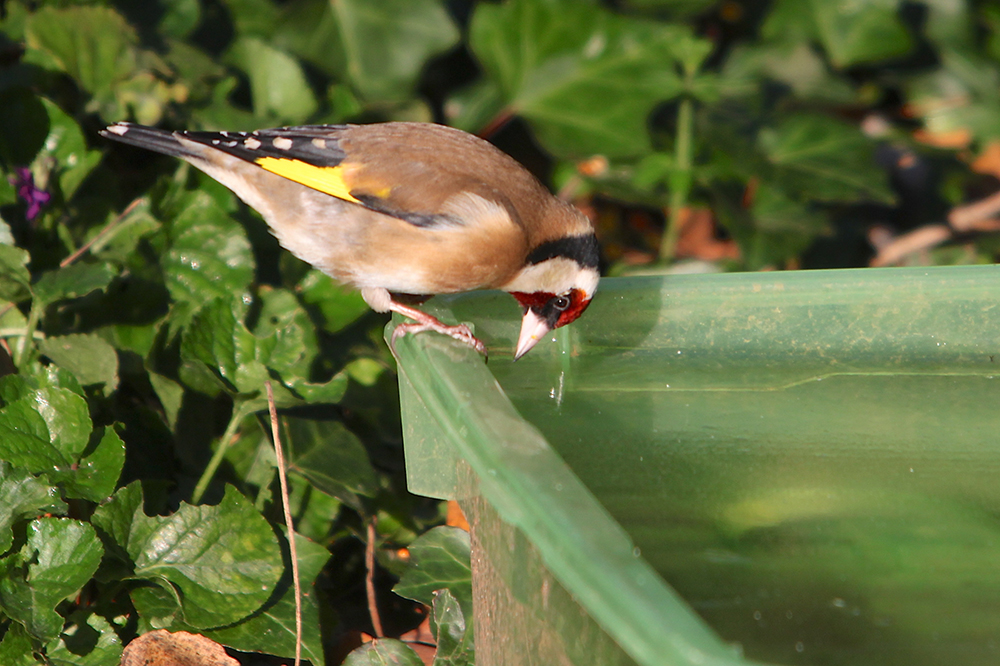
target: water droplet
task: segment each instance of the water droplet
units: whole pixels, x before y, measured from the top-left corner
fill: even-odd
[[[804,644],[801,642],[797,642],[795,645],[795,650],[800,653],[804,652]]]
[[[633,556],[637,558],[641,556],[641,551],[639,547],[634,547],[632,552]]]
[[[753,618],[755,621],[759,621],[762,619],[762,615],[760,611],[758,610],[753,612]]]
[[[844,599],[840,598],[834,598],[832,602],[833,606],[837,607],[838,608],[842,608],[846,607],[846,602]]]

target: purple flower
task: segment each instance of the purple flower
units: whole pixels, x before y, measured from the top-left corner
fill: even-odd
[[[51,195],[35,186],[32,171],[26,167],[15,168],[16,176],[10,179],[16,190],[17,196],[27,203],[26,219],[31,222],[40,214],[42,207],[50,201]]]

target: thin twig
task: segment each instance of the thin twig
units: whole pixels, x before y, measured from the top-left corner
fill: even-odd
[[[108,223],[104,228],[77,250],[65,258],[60,263],[60,268],[65,267],[77,260],[81,256],[88,251],[91,246],[108,233],[116,226],[144,200],[141,197],[134,200],[127,206],[125,210]]]
[[[376,639],[384,636],[382,625],[378,610],[374,582],[375,555],[376,527],[376,523],[377,517],[373,516],[368,525],[367,530],[366,559],[366,587],[369,610]]]
[[[295,655],[294,666],[299,666],[301,659],[302,631],[302,614],[300,581],[294,528],[289,503],[289,494],[284,456],[279,433],[278,420],[271,381],[267,379],[265,385],[267,394],[271,428],[278,472],[284,518],[287,530],[291,562],[293,585],[295,600],[295,626],[296,632]]]
[[[959,231],[966,231],[975,230],[979,224],[1000,212],[1000,191],[978,201],[953,208],[948,215],[948,223],[955,229]]]
[[[484,127],[478,132],[478,136],[484,139],[488,139],[510,121],[514,115],[510,109],[504,109],[496,116]]]
[[[881,247],[877,248],[877,254],[870,262],[870,266],[877,267],[894,265],[904,260],[908,255],[918,252],[929,250],[948,241],[952,236],[952,230],[946,225],[926,225],[896,237]]]

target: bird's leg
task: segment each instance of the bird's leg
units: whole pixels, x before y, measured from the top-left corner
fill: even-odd
[[[416,323],[405,323],[397,326],[391,338],[391,347],[395,345],[396,339],[407,333],[416,333],[431,330],[448,336],[456,340],[467,344],[486,357],[487,351],[485,345],[473,335],[468,326],[464,324],[453,326],[446,325],[434,317],[415,308],[397,302],[394,300],[389,303],[389,309],[413,320]]]

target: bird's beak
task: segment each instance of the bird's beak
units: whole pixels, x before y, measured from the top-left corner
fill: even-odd
[[[528,309],[522,320],[522,324],[516,349],[514,356],[514,360],[516,361],[534,347],[538,341],[548,333],[551,329],[545,320],[540,317],[532,310]]]

